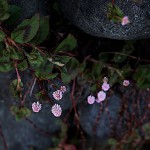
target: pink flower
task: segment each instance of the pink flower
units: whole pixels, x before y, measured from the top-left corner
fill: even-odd
[[[33,112],[39,112],[41,109],[41,104],[39,102],[35,103],[36,102],[32,103],[32,108]]]
[[[106,82],[105,81],[102,85],[102,89],[105,91],[108,91],[110,87],[110,85]]]
[[[61,86],[60,89],[63,93],[66,92],[66,86]]]
[[[95,101],[95,97],[90,95],[91,96],[88,96],[87,100],[88,104],[93,104]]]
[[[102,91],[100,91],[97,95],[98,98],[97,101],[99,103],[102,101],[104,101],[106,97],[106,93]]]
[[[122,20],[121,24],[124,25],[128,25],[126,24],[130,23],[128,16],[124,16],[122,19]]]
[[[56,90],[58,91],[53,92],[53,94],[52,94],[55,99],[58,100],[62,99],[62,91],[60,90]]]
[[[51,110],[54,116],[57,117],[61,116],[62,111],[62,107],[61,109],[60,105],[56,104],[52,106]]]
[[[130,84],[129,80],[124,80],[123,83],[124,86],[128,86]]]

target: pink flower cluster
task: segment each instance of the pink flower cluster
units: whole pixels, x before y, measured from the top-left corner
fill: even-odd
[[[97,93],[97,99],[93,96],[92,95],[88,96],[87,100],[88,104],[94,104],[95,100],[98,104],[99,103],[105,100],[106,98],[106,90],[107,92],[110,88],[110,85],[106,82],[108,82],[108,79],[105,77],[104,76],[102,87],[101,85],[102,90]],[[123,82],[123,86],[129,86],[130,83],[129,80],[124,80]]]
[[[97,93],[97,99],[93,96],[89,95],[91,96],[88,96],[87,100],[88,104],[92,104],[96,101],[98,103],[99,103],[105,100],[106,98],[106,93],[104,93],[110,89],[110,85],[106,82],[108,82],[108,79],[105,77],[104,76],[102,87],[101,85],[102,90]]]
[[[52,93],[54,94],[52,94],[55,99],[58,100],[62,99],[63,93],[66,92],[66,86],[62,86],[59,88],[61,89],[54,92]]]
[[[61,101],[64,92],[66,92],[66,86],[61,86],[60,89],[54,92],[53,92],[52,96],[53,94],[54,99],[59,101],[60,99]],[[56,104],[55,103],[52,107],[51,111],[55,117],[57,117],[61,116],[62,113],[62,109],[60,105]]]
[[[63,93],[66,92],[66,86],[62,86],[59,88],[61,89],[54,92],[52,93],[54,94],[52,94],[55,99],[58,100],[62,99]],[[60,105],[56,104],[54,104],[51,109],[51,111],[55,117],[57,117],[61,116],[62,112],[62,109]],[[32,104],[32,108],[33,112],[39,112],[41,109],[41,104],[38,102],[33,102]]]

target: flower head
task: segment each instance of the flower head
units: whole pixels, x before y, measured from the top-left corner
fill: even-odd
[[[128,16],[124,16],[122,19],[122,22],[121,23],[123,26],[128,24],[129,23],[130,23]]]
[[[61,86],[60,89],[63,93],[66,92],[66,86]]]
[[[102,91],[100,91],[97,95],[98,98],[97,101],[99,103],[102,101],[104,101],[106,97],[106,93]]]
[[[41,105],[38,101],[37,103],[35,102],[33,103],[32,104],[32,108],[33,112],[39,112],[41,109]]]
[[[104,80],[102,81],[107,83],[108,82],[108,78],[106,77],[105,77],[102,79]]]
[[[91,96],[88,96],[87,100],[88,104],[93,104],[95,101],[95,97],[90,95]]]
[[[129,80],[124,80],[123,83],[124,86],[128,86],[130,84]]]
[[[102,89],[105,91],[108,91],[110,87],[110,85],[106,82],[105,81],[102,85]]]
[[[60,105],[56,104],[52,106],[51,110],[54,116],[57,117],[61,116],[62,111],[62,107],[61,109]]]
[[[53,92],[53,94],[52,94],[55,99],[58,100],[62,99],[62,91],[60,90],[56,90],[58,91]]]

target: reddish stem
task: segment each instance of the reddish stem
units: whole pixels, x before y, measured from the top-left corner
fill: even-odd
[[[75,87],[75,80],[74,78],[72,87],[71,96],[72,104],[74,109],[76,122],[77,123],[76,126],[77,124],[77,129],[79,129],[81,137],[82,137],[83,141],[85,141],[85,138],[83,133],[80,127],[79,116],[77,112],[75,101],[74,97]],[[84,143],[83,142],[83,144],[84,144]],[[84,148],[84,145],[83,146]]]
[[[51,136],[51,133],[47,131],[45,131],[37,126],[33,121],[27,118],[25,118],[26,121],[32,125],[34,129],[35,129],[40,133],[45,136]]]
[[[112,5],[114,6],[115,4],[115,0],[111,0]]]
[[[8,150],[8,148],[5,137],[4,136],[1,125],[0,126],[0,135],[2,139],[4,147],[5,150]]]

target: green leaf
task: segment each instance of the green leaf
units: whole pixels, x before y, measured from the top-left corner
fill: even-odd
[[[99,79],[101,75],[101,72],[103,68],[103,63],[101,62],[94,62],[93,65],[92,69],[92,73],[96,79]]]
[[[54,65],[47,60],[45,58],[44,60],[37,69],[38,71],[39,69],[39,72],[47,73],[48,74],[52,73],[52,72]]]
[[[15,97],[19,98],[20,93],[21,94],[23,88],[23,84],[21,81],[19,86],[21,87],[18,89],[17,90],[18,81],[19,80],[15,79],[10,83],[9,90],[13,97]]]
[[[110,145],[115,146],[119,143],[118,142],[116,139],[112,138],[109,138],[111,139],[108,139],[108,144]]]
[[[1,12],[2,10],[7,11],[9,6],[7,0],[0,0],[0,4]]]
[[[108,19],[113,21],[117,23],[120,22],[121,22],[122,17],[123,19],[124,14],[120,8],[116,5],[112,5],[110,2],[108,5],[108,14],[107,15]]]
[[[90,88],[92,92],[95,92],[97,89],[97,84],[93,84]]]
[[[71,59],[66,65],[67,71],[70,76],[72,80],[78,75],[79,71],[79,63],[77,59],[75,58],[71,58]]]
[[[139,88],[144,89],[149,88],[150,86],[150,65],[141,65],[137,67],[136,72],[133,74],[133,78],[136,82],[136,84]]]
[[[61,68],[61,78],[64,83],[68,83],[72,81],[70,80],[72,80],[78,75],[79,71],[79,63],[77,59],[73,58],[69,59],[71,60],[66,64],[66,66]]]
[[[120,8],[116,5],[114,5],[115,12],[118,16],[122,18],[124,15],[124,14]]]
[[[19,7],[15,5],[10,5],[9,8],[8,13],[9,11],[10,16],[5,22],[5,24],[10,25],[14,24],[17,20],[17,18],[18,20],[21,14],[21,10],[23,10]]]
[[[80,65],[79,69],[79,73],[81,73],[85,70],[86,66],[86,61],[82,61],[84,62]]]
[[[143,125],[142,128],[143,133],[144,131],[144,136],[146,140],[150,140],[150,123],[147,123]]]
[[[17,29],[14,30],[11,34],[11,38],[15,41],[22,44],[22,43],[26,43],[32,40],[35,36],[36,35],[39,28],[39,14],[35,14],[31,19],[27,19],[22,22],[22,23],[18,25]]]
[[[19,120],[29,116],[31,115],[31,111],[27,108],[25,107],[19,108],[16,106],[12,106],[10,110],[11,110],[12,114],[15,116],[16,120],[16,121],[20,121]]]
[[[37,45],[43,42],[47,37],[49,33],[49,17],[47,16],[45,17],[41,17],[40,20],[39,25],[39,29],[36,35],[30,42],[31,43],[35,45]]]
[[[77,41],[73,35],[69,34],[58,46],[59,47],[57,47],[55,52],[64,51],[70,51],[76,48],[77,46]]]
[[[115,54],[113,60],[112,61],[116,63],[120,63],[124,62],[127,57],[127,56],[119,54]]]
[[[20,71],[25,71],[28,67],[27,61],[25,60],[24,60],[17,65],[19,66],[17,66]]]
[[[48,80],[56,78],[58,74],[56,73],[51,74],[53,73],[46,73],[38,71],[36,71],[35,74],[35,76],[39,78],[41,80]]]
[[[10,15],[9,15],[7,11],[8,11],[8,6],[9,8],[7,0],[0,0],[0,21],[3,21],[9,18]]]
[[[6,36],[4,32],[1,30],[0,31],[0,42],[4,41],[5,36]]]
[[[127,41],[123,48],[121,52],[120,53],[122,54],[115,54],[113,60],[115,63],[120,63],[124,62],[127,58],[128,56],[127,55],[131,54],[135,49],[133,44],[135,44],[131,41]]]
[[[71,78],[71,77],[68,73],[61,71],[61,76],[62,82],[68,84],[66,83],[70,83],[72,79]]]
[[[118,80],[119,76],[117,72],[113,70],[111,70],[108,76],[110,86],[111,85],[112,87],[116,82],[117,84]]]
[[[12,63],[0,63],[0,72],[8,72],[12,70],[14,68]]]
[[[4,15],[4,16],[0,18],[1,21],[7,20],[8,19],[10,15],[7,13],[5,14]]]
[[[23,53],[22,53],[17,49],[13,48],[15,47],[10,46],[6,49],[8,50],[10,54],[10,58],[13,59],[18,60],[22,60],[24,58]]]
[[[36,51],[34,48],[30,54],[25,53],[27,54],[26,55],[28,58],[29,62],[30,62],[32,67],[34,68],[38,68],[42,63],[44,60],[43,56],[37,51]]]

